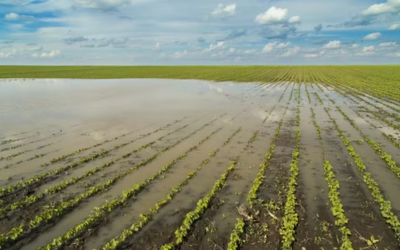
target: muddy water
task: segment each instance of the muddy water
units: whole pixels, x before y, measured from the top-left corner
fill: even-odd
[[[174,231],[181,224],[186,213],[194,209],[198,201],[206,195],[234,159],[239,159],[236,168],[228,178],[226,187],[215,194],[210,207],[194,225],[181,249],[188,249],[192,246],[205,249],[218,246],[226,247],[237,218],[241,217],[236,208],[240,203],[246,203],[246,198],[281,120],[283,125],[265,177],[257,195],[265,202],[282,201],[276,216],[283,217],[284,205],[296,130],[301,130],[299,171],[297,193],[299,222],[294,249],[339,246],[340,234],[334,224],[323,167],[323,150],[333,166],[338,180],[345,213],[350,219],[348,226],[353,233],[351,239],[357,248],[366,245],[358,236],[358,232],[365,238],[375,235],[384,237],[376,246],[392,248],[394,235],[380,215],[379,207],[371,201],[370,193],[337,134],[324,109],[326,107],[350,140],[359,140],[363,137],[348,123],[336,109],[336,104],[350,116],[365,134],[380,143],[397,163],[400,151],[384,138],[380,132],[388,129],[383,122],[361,111],[360,106],[368,103],[344,96],[328,85],[300,84],[277,82],[272,84],[218,83],[194,80],[133,79],[115,80],[6,80],[0,81],[0,122],[0,170],[0,187],[6,187],[47,171],[73,163],[105,150],[110,151],[106,156],[91,160],[56,176],[0,199],[0,208],[5,207],[30,195],[38,194],[59,183],[83,176],[87,172],[108,163],[113,164],[64,188],[55,194],[48,195],[23,209],[17,210],[10,216],[0,218],[0,233],[5,233],[22,223],[27,224],[44,210],[44,206],[54,202],[70,201],[93,187],[117,177],[117,181],[100,193],[92,195],[39,229],[31,231],[15,248],[32,249],[45,245],[87,219],[95,207],[99,207],[114,198],[120,198],[122,193],[156,174],[165,166],[187,152],[186,156],[175,163],[165,172],[150,182],[123,205],[107,213],[106,218],[69,243],[65,249],[88,249],[99,248],[140,219],[139,214],[146,213],[159,201],[166,198],[169,192],[193,170],[198,171],[166,206],[161,209],[144,228],[128,240],[126,248],[145,249],[167,243],[173,239]],[[400,188],[400,183],[375,152],[365,143],[359,145],[353,141],[354,147],[379,185],[381,190],[397,212],[400,206],[396,193]],[[268,247],[280,248],[279,230],[281,225],[266,217],[260,217],[262,223],[270,226]],[[311,117],[311,106],[316,114],[316,120],[322,128],[323,144],[319,142]],[[243,249],[266,249],[257,237],[250,238]],[[118,176],[155,155],[154,159],[123,177]],[[42,169],[42,164],[74,152],[78,152]],[[301,127],[296,126],[297,107],[300,111]],[[247,143],[256,131],[258,135],[249,147]],[[321,225],[329,226],[329,233],[323,232]],[[218,233],[204,231],[212,226]],[[314,93],[321,97],[324,103],[320,104]],[[220,245],[209,245],[210,238]],[[215,157],[208,154],[218,149]],[[133,153],[128,158],[121,157],[128,153]],[[208,158],[208,164],[198,167]],[[372,103],[371,97],[363,97]],[[387,110],[386,106],[374,103]],[[229,143],[223,144],[231,136]]]

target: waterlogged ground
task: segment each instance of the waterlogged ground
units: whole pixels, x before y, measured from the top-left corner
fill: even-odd
[[[399,249],[400,228],[398,219],[400,215],[400,143],[399,139],[400,113],[396,104],[342,85],[330,78],[324,83],[295,83],[284,81],[263,84],[253,83],[210,82],[195,80],[131,79],[117,80],[7,79],[0,82],[0,249],[340,249]]]

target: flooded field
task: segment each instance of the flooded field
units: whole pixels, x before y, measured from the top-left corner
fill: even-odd
[[[223,249],[400,249],[400,134],[400,106],[394,101],[377,97],[350,86],[338,85],[330,77],[323,82],[276,81],[269,83],[242,83],[163,79],[72,80],[62,79],[3,79],[0,84],[0,249]]]

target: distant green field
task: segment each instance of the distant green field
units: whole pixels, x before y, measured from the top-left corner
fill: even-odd
[[[400,100],[400,66],[394,65],[388,66],[0,66],[0,78],[68,78],[91,79],[134,78],[156,78],[179,79],[194,79],[218,81],[251,82],[257,82],[264,83],[282,81],[321,83],[331,80],[356,88],[376,96],[389,98],[395,100]]]

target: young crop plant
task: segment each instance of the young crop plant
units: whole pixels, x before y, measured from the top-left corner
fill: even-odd
[[[257,192],[263,181],[265,177],[265,172],[274,153],[276,143],[279,137],[280,131],[281,128],[283,123],[283,119],[282,118],[275,133],[275,135],[271,143],[270,148],[268,153],[266,153],[265,160],[260,166],[259,172],[258,172],[256,177],[250,190],[247,197],[247,201],[249,202],[250,206],[254,205],[257,198]]]
[[[400,169],[392,158],[387,152],[383,150],[381,146],[372,139],[366,136],[361,130],[353,121],[350,117],[348,117],[340,107],[336,106],[338,110],[342,115],[353,127],[355,129],[360,133],[363,138],[376,152],[380,157],[381,159],[385,161],[391,170],[391,171],[395,173],[398,178],[400,178]]]
[[[42,174],[33,177],[25,181],[22,181],[16,184],[8,186],[8,187],[0,189],[0,197],[13,193],[21,189],[21,188],[28,187],[32,185],[40,182],[45,183],[47,179],[51,176],[60,174],[66,171],[77,167],[85,163],[87,163],[99,158],[105,157],[110,152],[132,143],[134,140],[131,141],[131,142],[120,144],[107,151],[102,151],[99,153],[94,154],[88,157],[82,158],[64,167],[59,167]],[[129,156],[137,151],[148,147],[157,141],[152,142],[147,144],[141,147],[126,155],[119,159],[120,160]],[[190,125],[188,124],[171,132],[166,135],[161,137],[161,139],[173,133],[185,128]],[[96,172],[115,163],[112,161],[105,164],[97,170],[93,170]],[[149,135],[153,133],[154,131],[147,134],[140,136],[138,139],[142,138]],[[78,180],[71,180],[73,184]],[[67,184],[64,181],[63,184]]]
[[[339,182],[336,180],[332,165],[330,163],[326,158],[324,161],[324,168],[325,178],[328,183],[329,189],[329,199],[332,205],[331,211],[336,220],[335,223],[342,235],[341,244],[340,250],[353,250],[352,243],[349,238],[351,234],[350,230],[347,228],[348,218],[345,216],[343,206],[340,198],[339,187]]]
[[[173,145],[169,146],[162,151],[157,153],[146,160],[118,175],[104,183],[103,183],[91,188],[87,191],[68,201],[62,203],[55,207],[42,211],[42,213],[29,222],[29,226],[24,224],[20,226],[25,230],[20,231],[16,234],[13,233],[14,228],[8,233],[0,235],[0,247],[11,244],[17,240],[25,231],[42,226],[51,220],[58,218],[69,212],[73,208],[80,204],[83,200],[93,196],[107,189],[118,181],[132,172],[154,160],[157,156],[175,146],[185,140],[205,127],[207,123],[200,128],[196,130],[187,136],[182,138]],[[185,157],[186,153],[168,164],[160,171],[155,175],[140,184],[136,184],[134,188],[129,192],[128,192],[130,198],[135,193],[143,189],[143,187],[152,181],[158,176],[162,174],[166,171],[179,160]],[[207,139],[222,129],[223,128],[219,128],[213,132],[205,139]],[[198,148],[195,146],[190,148],[188,152]],[[113,202],[114,206],[118,206],[122,203]],[[124,198],[127,194],[127,193],[123,193]]]
[[[225,186],[226,180],[228,176],[234,169],[236,165],[237,161],[232,161],[230,166],[228,168],[215,183],[211,191],[204,197],[198,201],[195,209],[190,212],[186,214],[186,216],[181,225],[175,232],[175,238],[174,242],[169,243],[162,246],[161,249],[164,250],[170,249],[174,249],[182,243],[184,239],[188,234],[191,229],[192,225],[197,220],[198,220],[208,207],[211,201],[215,194]],[[104,250],[110,250],[109,248]]]
[[[244,228],[245,224],[242,218],[238,218],[235,227],[232,231],[230,235],[230,240],[228,244],[228,250],[235,250],[239,249],[240,246],[243,241],[240,237],[244,232]]]
[[[116,249],[127,240],[131,236],[136,232],[138,232],[143,227],[151,220],[153,216],[157,214],[159,210],[170,202],[176,194],[180,192],[182,187],[188,184],[188,181],[193,178],[200,169],[205,165],[209,163],[209,158],[202,161],[201,165],[194,170],[190,172],[188,176],[181,182],[177,186],[173,187],[171,192],[167,196],[166,198],[157,202],[154,208],[150,208],[148,214],[143,214],[140,216],[141,220],[133,224],[130,228],[125,230],[121,235],[114,238],[107,243],[102,249],[105,250],[112,250]],[[240,128],[235,132],[224,142],[222,146],[227,145],[236,134],[240,132]],[[219,151],[221,147],[209,154],[211,157],[215,157],[215,156]],[[172,248],[175,246],[171,245],[170,247]]]
[[[299,170],[299,157],[300,151],[299,153],[300,147],[300,131],[297,129],[296,134],[295,150],[292,154],[292,162],[290,165],[291,176],[289,182],[287,194],[287,198],[285,206],[285,214],[283,220],[283,226],[280,230],[280,234],[281,234],[283,238],[282,245],[283,243],[282,249],[288,250],[292,249],[292,245],[295,239],[295,229],[298,223],[298,215],[296,211],[296,196],[295,196],[297,184],[297,178]]]
[[[360,156],[356,153],[354,149],[351,145],[351,143],[346,137],[334,118],[331,117],[326,107],[325,110],[333,123],[340,137],[348,152],[355,162],[358,169],[361,173],[363,175],[363,179],[370,191],[372,196],[379,205],[380,203],[380,209],[381,215],[385,218],[387,223],[391,226],[394,231],[397,238],[400,242],[400,222],[397,216],[392,210],[391,203],[385,199],[380,190],[377,182],[372,178],[371,174],[366,171],[366,167],[363,162]]]

